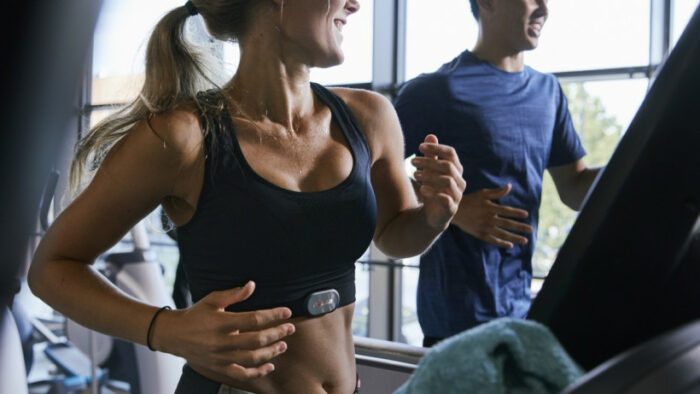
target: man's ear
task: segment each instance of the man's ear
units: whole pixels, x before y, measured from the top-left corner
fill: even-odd
[[[477,0],[478,5],[480,9],[480,11],[482,11],[493,12],[494,8],[494,0]]]

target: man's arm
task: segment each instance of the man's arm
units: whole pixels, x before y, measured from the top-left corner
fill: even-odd
[[[584,199],[602,167],[588,168],[582,158],[570,164],[548,168],[557,189],[559,195],[563,203],[572,209],[578,211],[581,207]]]
[[[533,230],[532,226],[521,221],[529,216],[528,212],[522,209],[498,204],[493,201],[504,197],[510,193],[512,186],[510,184],[498,189],[483,189],[463,195],[456,215],[451,222],[469,234],[481,240],[502,248],[513,248],[514,244],[527,245],[528,239],[521,234],[531,234]]]
[[[456,213],[451,222],[463,231],[481,240],[502,248],[513,248],[515,242],[522,245],[527,244],[528,239],[520,234],[532,234],[533,228],[528,224],[513,218],[526,219],[529,215],[527,211],[509,206],[500,205],[492,201],[503,197],[511,191],[512,186],[509,184],[499,189],[483,189],[463,195]],[[412,181],[418,199],[422,202],[418,190],[420,186],[416,181]]]

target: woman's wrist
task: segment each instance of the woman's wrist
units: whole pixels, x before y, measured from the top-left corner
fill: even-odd
[[[169,334],[170,336],[172,330],[168,329],[168,327],[175,327],[171,322],[172,316],[178,312],[173,310],[169,307],[162,307],[155,312],[151,321],[149,329],[147,333],[147,347],[154,351],[168,352]]]
[[[430,219],[426,207],[423,203],[419,209],[418,213],[421,220],[424,224],[424,226],[435,233],[430,235],[437,236],[448,228],[451,220],[444,221],[443,223],[433,223]]]

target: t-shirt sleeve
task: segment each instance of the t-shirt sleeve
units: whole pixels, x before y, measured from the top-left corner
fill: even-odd
[[[558,96],[558,100],[555,127],[553,135],[551,150],[547,167],[559,166],[569,164],[575,162],[587,154],[576,131],[573,125],[570,113],[568,109],[568,101],[560,85],[557,82]]]
[[[400,121],[404,136],[405,150],[405,156],[407,157],[413,154],[419,155],[418,145],[424,141],[426,135],[437,132],[441,122],[440,106],[438,104],[438,91],[439,87],[431,77],[420,76],[415,79],[408,82],[401,87],[393,103]]]

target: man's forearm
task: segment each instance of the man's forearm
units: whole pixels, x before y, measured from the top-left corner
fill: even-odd
[[[582,208],[583,202],[598,174],[602,169],[604,167],[594,167],[592,168],[588,168],[583,171],[575,178],[575,182],[571,186],[566,198],[562,195],[562,200],[566,205],[575,210],[578,211]]]

